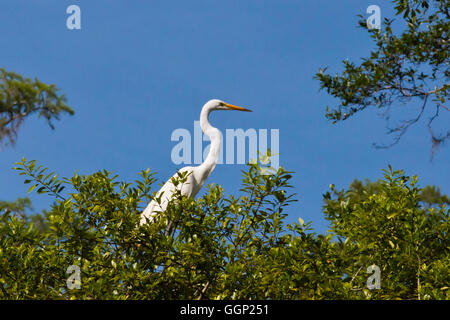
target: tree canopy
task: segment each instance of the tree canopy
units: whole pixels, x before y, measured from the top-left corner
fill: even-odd
[[[58,120],[61,114],[65,113],[71,115],[75,113],[66,103],[66,96],[58,93],[59,89],[53,84],[47,84],[37,79],[33,80],[22,76],[13,72],[9,72],[0,67],[0,146],[8,143],[12,146],[15,142],[17,137],[17,133],[23,122],[27,117],[33,114],[37,114],[45,119],[50,127],[54,129],[53,120]]]
[[[139,173],[139,179],[131,183],[118,181],[118,176],[106,171],[63,178],[32,161],[23,160],[15,167],[34,191],[52,196],[55,202],[43,218],[48,227],[40,231],[30,220],[5,207],[0,216],[0,298],[5,299],[448,299],[450,295],[449,209],[441,201],[431,200],[432,205],[425,205],[423,191],[418,186],[416,177],[406,176],[404,172],[388,169],[377,183],[353,183],[348,190],[337,191],[333,185],[324,195],[323,211],[331,226],[329,234],[315,234],[310,222],[286,223],[286,209],[295,197],[289,184],[292,174],[282,168],[270,175],[262,174],[259,164],[249,164],[242,176],[241,194],[227,196],[219,185],[209,185],[205,194],[196,200],[179,195],[155,221],[139,227],[140,212],[156,192],[151,191],[156,179],[148,169]],[[381,271],[379,289],[367,288],[369,266],[377,266]],[[78,278],[70,278],[77,267],[80,273]],[[181,176],[174,183],[184,183],[187,177]]]
[[[325,89],[330,94],[340,100],[339,105],[333,108],[326,107],[326,117],[333,123],[343,121],[372,106],[380,110],[387,123],[387,133],[393,136],[391,144],[376,144],[377,147],[388,147],[396,144],[411,126],[428,115],[426,125],[431,137],[433,150],[450,137],[450,131],[435,130],[434,124],[438,117],[444,117],[444,123],[448,123],[450,108],[448,104],[450,70],[449,69],[449,35],[450,25],[449,0],[394,0],[396,14],[400,19],[399,24],[393,19],[385,18],[381,29],[369,28],[365,20],[361,20],[358,25],[366,29],[374,43],[375,49],[360,64],[345,60],[342,73],[333,76],[326,72],[327,68],[320,69],[315,77],[319,80],[321,89]],[[411,110],[407,111],[400,105],[408,105]]]
[[[15,168],[29,187],[28,191],[52,197],[53,205],[40,214],[26,215],[32,208],[29,198],[0,202],[0,299],[398,299],[450,299],[450,275],[449,198],[436,186],[419,187],[419,178],[388,167],[377,182],[354,180],[347,189],[339,190],[333,183],[324,194],[322,211],[331,229],[325,234],[315,233],[312,224],[299,217],[296,223],[286,223],[288,207],[296,198],[290,181],[294,173],[283,169],[268,171],[257,163],[249,163],[243,172],[239,195],[227,195],[220,185],[208,185],[203,196],[193,199],[177,194],[166,210],[143,226],[139,224],[141,211],[156,195],[154,173],[147,169],[138,173],[138,178],[131,182],[121,181],[117,175],[106,170],[84,175],[76,174],[63,178],[33,160],[22,159]],[[449,64],[448,50],[449,0],[394,0],[396,13],[404,24],[398,28],[393,20],[385,19],[382,30],[368,28],[364,20],[359,25],[367,30],[376,47],[360,64],[345,61],[342,75],[330,76],[325,68],[316,74],[322,88],[341,101],[339,105],[326,111],[326,117],[334,123],[345,120],[372,106],[382,111],[386,120],[390,122],[394,105],[419,103],[417,112],[413,117],[388,127],[388,133],[394,135],[392,145],[397,143],[410,126],[418,122],[430,111],[427,126],[431,136],[433,149],[450,137],[450,132],[436,133],[434,126],[438,117],[448,116]],[[51,128],[61,114],[74,114],[56,85],[26,78],[0,68],[0,145],[14,144],[19,129],[26,117],[33,114],[43,117]],[[186,183],[186,173],[173,180],[174,185]]]

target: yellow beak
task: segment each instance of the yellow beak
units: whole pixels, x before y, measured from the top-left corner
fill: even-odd
[[[248,112],[252,112],[253,111],[242,107],[237,106],[226,103],[223,104],[226,105],[229,109],[233,110],[244,111]]]

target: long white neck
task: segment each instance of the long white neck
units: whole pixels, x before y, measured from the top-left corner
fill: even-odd
[[[212,111],[206,104],[202,109],[200,116],[200,126],[204,134],[208,136],[211,140],[210,149],[207,157],[203,163],[199,167],[204,169],[200,171],[206,175],[205,179],[213,171],[218,161],[220,152],[221,138],[220,131],[216,128],[210,125],[208,117],[211,111]]]

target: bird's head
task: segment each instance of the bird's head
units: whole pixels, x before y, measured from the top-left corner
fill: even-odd
[[[216,99],[212,99],[206,103],[207,108],[212,111],[213,110],[233,110],[242,111],[251,112],[251,110],[241,107],[229,104],[223,101]]]

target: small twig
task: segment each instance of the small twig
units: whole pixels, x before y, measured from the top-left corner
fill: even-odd
[[[404,135],[409,128],[410,126],[419,121],[423,114],[425,109],[428,97],[428,95],[426,95],[424,99],[424,102],[418,115],[414,119],[406,120],[408,121],[403,121],[401,125],[399,127],[395,128],[388,128],[389,130],[388,134],[394,133],[395,132],[399,132],[392,143],[388,145],[380,145],[374,144],[375,148],[380,149],[386,149],[391,147],[398,143],[403,135]]]
[[[436,150],[442,142],[443,143],[446,139],[450,138],[450,130],[446,135],[438,137],[434,134],[431,124],[439,115],[439,105],[436,105],[436,111],[434,115],[430,118],[428,124],[427,123],[428,130],[430,133],[432,141],[432,147],[431,160],[433,160],[434,154]]]
[[[420,296],[421,289],[420,274],[421,264],[421,260],[419,255],[417,255],[418,263],[417,280],[417,288],[418,300],[421,300],[421,294]]]
[[[210,284],[210,283],[208,280],[200,293],[199,298],[198,296],[197,300],[201,300],[204,294],[208,288]]]
[[[440,107],[441,107],[450,112],[450,108],[443,105],[439,103],[436,104]]]
[[[351,283],[352,283],[362,269],[364,265],[361,265],[361,266],[353,276],[350,282]]]

